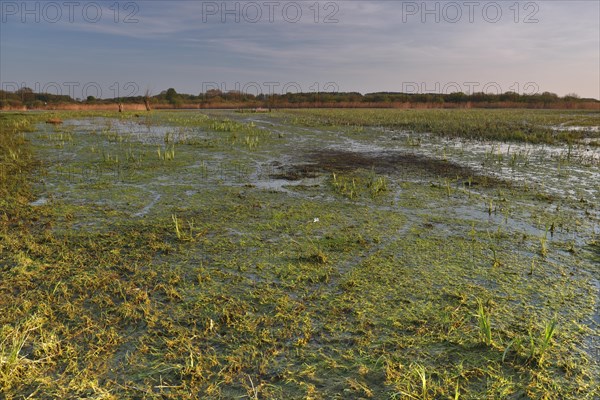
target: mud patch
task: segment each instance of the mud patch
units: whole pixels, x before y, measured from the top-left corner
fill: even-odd
[[[297,180],[316,177],[320,174],[338,172],[348,172],[360,169],[372,170],[379,174],[386,174],[391,175],[400,173],[425,175],[429,177],[456,179],[465,179],[465,184],[474,185],[495,186],[507,183],[499,179],[482,174],[469,167],[459,165],[453,162],[415,154],[396,152],[356,152],[328,149],[308,153],[304,155],[304,161],[299,163],[285,166],[277,165],[278,171],[270,176],[273,178],[291,180]]]
[[[278,166],[278,171],[272,174],[270,174],[270,178],[275,179],[280,179],[290,181],[296,181],[304,179],[309,179],[316,178],[325,171],[321,169],[318,166],[310,164],[294,164],[287,166]]]

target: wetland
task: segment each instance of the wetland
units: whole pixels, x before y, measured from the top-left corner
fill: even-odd
[[[541,110],[314,110],[305,109],[256,114],[217,110],[134,113],[82,112],[0,113],[0,392],[6,398],[77,398],[422,399],[597,399],[600,395],[600,115],[595,111]]]

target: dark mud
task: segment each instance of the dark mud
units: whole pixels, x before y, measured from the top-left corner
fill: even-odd
[[[460,179],[465,180],[465,185],[476,185],[491,186],[506,185],[507,183],[497,178],[484,175],[474,169],[451,162],[421,155],[397,152],[355,152],[330,149],[304,153],[302,161],[292,165],[282,165],[276,162],[272,165],[279,170],[270,176],[277,179],[296,180],[307,178],[313,178],[325,173],[331,173],[350,172],[361,169],[366,170],[372,170],[378,174],[396,175],[400,174],[425,176],[429,178],[437,178]]]

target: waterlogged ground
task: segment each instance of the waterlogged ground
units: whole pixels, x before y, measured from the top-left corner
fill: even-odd
[[[372,120],[347,125],[318,122],[323,114],[306,112],[255,114],[214,111],[210,112],[155,112],[139,115],[71,116],[58,126],[40,123],[27,135],[40,166],[34,179],[32,209],[41,214],[47,241],[65,252],[22,250],[14,255],[8,273],[16,293],[31,291],[8,310],[25,322],[4,321],[2,353],[10,350],[8,339],[21,343],[14,365],[6,363],[2,382],[7,393],[70,395],[107,398],[366,398],[431,399],[437,398],[592,399],[600,397],[600,148],[592,144],[598,135],[598,113],[570,114],[568,129],[579,128],[590,135],[572,143],[538,144],[457,138],[374,124]],[[36,269],[43,269],[46,278],[30,283]]]

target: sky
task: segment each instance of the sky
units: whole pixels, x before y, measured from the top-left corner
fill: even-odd
[[[180,93],[199,94],[211,89],[238,90],[250,93],[270,93],[332,91],[367,93],[381,91],[416,93],[486,92],[493,93],[512,91],[520,93],[553,92],[561,96],[574,93],[582,97],[600,98],[600,1],[515,1],[315,1],[176,1],[11,1],[1,0],[0,5],[0,83],[2,89],[12,91],[24,86],[40,91],[70,95],[75,98],[97,97],[106,98],[159,93],[171,87]]]

